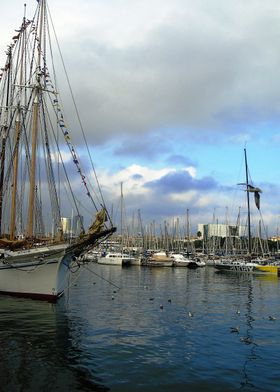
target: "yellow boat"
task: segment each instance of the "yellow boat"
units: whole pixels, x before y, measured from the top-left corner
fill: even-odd
[[[259,265],[254,267],[262,273],[266,273],[269,274],[278,275],[278,266],[274,265],[269,265],[270,264],[266,265]]]

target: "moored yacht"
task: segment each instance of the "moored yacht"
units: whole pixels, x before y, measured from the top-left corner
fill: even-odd
[[[173,265],[173,259],[167,255],[168,254],[164,251],[159,251],[154,253],[143,261],[142,264],[143,265],[153,267],[172,267]]]
[[[268,274],[278,275],[278,267],[272,260],[261,258],[257,258],[252,255],[251,221],[250,204],[250,199],[249,194],[254,192],[254,197],[256,206],[259,211],[260,209],[260,193],[262,193],[261,189],[250,184],[249,183],[249,179],[247,157],[246,149],[244,149],[245,167],[246,182],[238,184],[245,186],[245,190],[247,198],[247,219],[248,223],[247,227],[248,233],[248,251],[247,255],[239,258],[230,258],[215,264],[215,268],[219,270],[224,272],[226,271],[243,273],[243,272],[247,273]]]
[[[119,252],[107,252],[109,253],[104,253],[99,257],[97,258],[97,262],[98,264],[115,265],[121,265],[119,266],[126,265],[130,265],[132,260],[134,258],[127,254]]]
[[[188,267],[188,266],[191,261],[191,260],[183,256],[182,254],[178,253],[173,253],[169,255],[171,256],[170,257],[173,261],[173,266],[176,267]]]

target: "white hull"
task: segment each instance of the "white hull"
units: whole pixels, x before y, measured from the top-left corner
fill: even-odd
[[[97,259],[97,263],[99,264],[112,265],[122,265],[123,263],[123,262],[122,258],[118,257],[111,258],[111,259],[105,257],[101,257]]]
[[[187,267],[189,264],[191,260],[186,258],[181,254],[171,254],[170,257],[172,258],[173,262],[173,266],[176,267]]]
[[[143,265],[153,267],[173,267],[173,261],[169,262],[171,261],[165,261],[151,260],[147,260],[147,261],[143,263]]]
[[[267,274],[278,275],[278,266],[270,264],[262,265],[252,262],[244,262],[240,261],[238,262],[227,262],[229,263],[222,262],[218,264],[214,265],[216,266],[214,267],[220,271],[227,272],[244,273],[263,274]]]
[[[65,254],[66,245],[57,245],[52,247],[46,247],[28,250],[13,252],[7,252],[5,258],[0,260],[0,292],[14,295],[46,299],[54,302],[58,297],[62,295],[66,286],[69,270],[69,266],[72,260],[72,254]]]
[[[133,258],[128,255],[119,253],[109,253],[104,256],[102,256],[97,259],[97,263],[101,264],[112,265],[130,265]]]
[[[188,266],[190,262],[191,261],[185,260],[187,261],[178,260],[174,260],[173,262],[173,266],[176,267],[188,267]]]

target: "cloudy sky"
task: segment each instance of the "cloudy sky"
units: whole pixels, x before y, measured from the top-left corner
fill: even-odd
[[[184,219],[188,208],[194,232],[198,223],[212,223],[213,217],[223,224],[227,218],[232,224],[236,221],[239,207],[245,218],[245,192],[236,184],[245,181],[243,149],[246,145],[251,181],[263,190],[261,197],[261,212],[266,226],[274,233],[279,223],[280,204],[280,4],[278,0],[120,0],[48,0],[49,7],[84,128],[107,203],[117,205],[120,194],[120,183],[123,182],[126,211],[129,217],[140,209],[144,222]],[[0,64],[5,62],[4,51],[22,17],[24,3],[20,0],[11,0],[1,7],[0,42]],[[26,0],[28,16],[32,17],[37,3],[33,0]],[[255,208],[256,221],[260,218]]]

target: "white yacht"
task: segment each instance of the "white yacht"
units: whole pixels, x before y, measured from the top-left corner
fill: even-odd
[[[119,252],[109,252],[104,254],[97,258],[97,263],[101,264],[112,265],[130,265],[133,259],[130,255]]]

